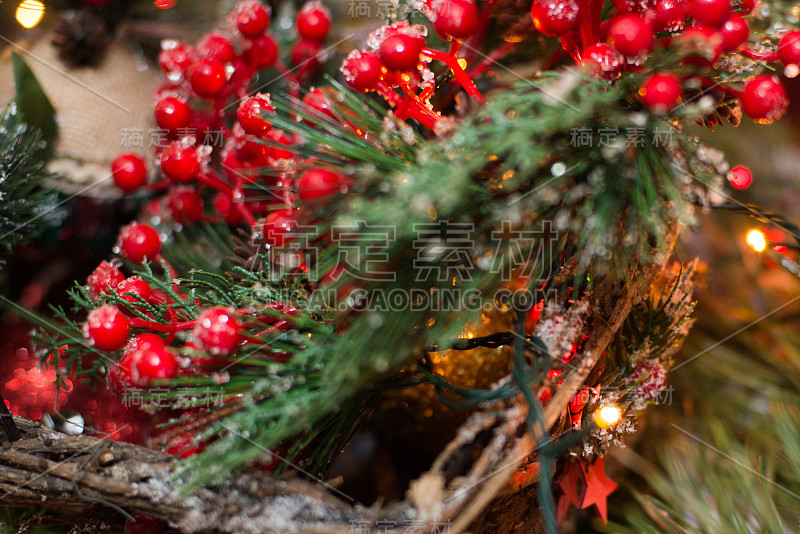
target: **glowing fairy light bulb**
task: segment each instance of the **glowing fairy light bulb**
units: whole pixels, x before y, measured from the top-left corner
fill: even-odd
[[[17,22],[25,28],[32,28],[40,22],[44,15],[45,7],[43,3],[37,0],[23,0],[18,6],[15,14]]]
[[[761,230],[753,229],[748,232],[746,236],[746,240],[747,244],[757,252],[761,252],[765,250],[767,246],[766,236]]]
[[[601,406],[594,412],[594,419],[597,426],[603,429],[606,429],[618,423],[621,417],[622,413],[621,409],[616,404],[610,403]]]

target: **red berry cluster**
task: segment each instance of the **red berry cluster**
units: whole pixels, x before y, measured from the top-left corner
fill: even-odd
[[[360,92],[378,92],[395,110],[395,114],[401,121],[410,118],[433,130],[441,118],[440,114],[432,110],[429,100],[435,90],[434,75],[427,64],[432,60],[444,63],[467,94],[482,102],[482,97],[470,75],[464,69],[464,60],[459,60],[462,41],[474,35],[480,27],[478,8],[473,0],[426,0],[425,7],[437,33],[451,42],[449,50],[444,52],[428,48],[426,43],[427,27],[420,25],[411,25],[401,22],[381,27],[370,35],[368,40],[369,50],[354,50],[344,61],[341,70],[349,86]]]
[[[787,108],[786,92],[775,77],[763,76],[750,81],[740,90],[702,76],[702,71],[712,66],[723,53],[737,53],[752,59],[783,62],[790,73],[800,72],[800,31],[789,32],[782,39],[776,52],[767,55],[745,48],[751,33],[746,17],[755,7],[755,0],[746,0],[734,5],[728,0],[613,0],[615,9],[605,18],[602,0],[533,0],[531,15],[535,28],[546,36],[559,38],[565,51],[591,74],[610,82],[616,80],[623,71],[638,71],[656,46],[676,46],[684,57],[683,63],[696,68],[697,73],[680,76],[665,72],[654,74],[643,84],[639,93],[644,106],[658,113],[667,113],[680,103],[684,87],[689,80],[703,89],[720,88],[729,96],[740,99],[745,114],[760,122],[771,122],[781,117]],[[663,31],[669,35],[656,38]]]
[[[146,186],[153,191],[166,190],[166,194],[147,206],[153,214],[171,216],[173,220],[183,224],[222,219],[232,224],[247,223],[253,227],[259,215],[265,215],[276,201],[289,203],[292,180],[261,176],[260,169],[294,159],[295,155],[291,148],[296,139],[291,133],[272,128],[268,115],[274,111],[267,94],[251,94],[248,89],[260,70],[274,68],[287,80],[290,94],[299,98],[300,87],[308,82],[319,66],[323,43],[329,32],[331,21],[330,12],[317,0],[311,0],[299,10],[296,21],[299,38],[289,53],[292,69],[282,63],[276,39],[268,32],[271,20],[271,8],[257,0],[241,0],[230,14],[228,32],[210,32],[194,47],[180,41],[164,41],[158,61],[168,81],[156,91],[154,102],[155,122],[167,136],[154,150],[153,161],[161,176],[148,185],[148,166],[145,156],[128,153],[122,154],[111,163],[115,184],[125,192],[133,192]],[[286,193],[273,201],[256,200],[250,184],[273,190],[282,190]],[[212,204],[213,211],[205,208]]]

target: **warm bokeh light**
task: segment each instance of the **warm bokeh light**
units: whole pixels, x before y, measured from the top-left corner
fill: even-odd
[[[23,0],[18,6],[16,12],[16,19],[24,28],[32,28],[40,22],[44,15],[45,7],[43,3],[37,0]]]
[[[176,0],[154,0],[154,3],[158,8],[163,9],[170,9],[175,6],[176,2]]]
[[[595,423],[601,428],[606,429],[618,423],[621,417],[622,413],[621,409],[616,404],[610,403],[601,406],[595,411],[594,416]]]
[[[767,245],[766,237],[764,233],[760,230],[756,229],[752,229],[747,233],[746,240],[747,244],[757,252],[761,252],[765,250]]]
[[[752,184],[752,173],[746,166],[737,166],[730,171],[728,178],[732,186],[737,189],[746,189]]]

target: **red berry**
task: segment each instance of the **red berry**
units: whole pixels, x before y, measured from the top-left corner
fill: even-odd
[[[155,109],[155,120],[159,127],[165,129],[173,131],[183,128],[187,128],[191,125],[193,116],[192,110],[188,103],[176,97],[169,96],[159,100],[156,104]]]
[[[696,24],[716,29],[720,29],[729,18],[731,11],[731,4],[730,0],[689,0],[688,5],[690,13]]]
[[[246,64],[255,69],[264,69],[273,66],[277,60],[279,51],[278,46],[274,39],[268,35],[264,35],[253,40],[244,50],[242,56]]]
[[[108,371],[106,377],[106,385],[109,391],[116,396],[121,397],[134,386],[131,380],[131,369],[132,359],[126,354],[123,358],[113,364],[113,365]]]
[[[640,88],[639,92],[643,105],[657,113],[663,114],[667,113],[678,104],[681,98],[681,85],[680,80],[677,76],[669,74],[653,74]]]
[[[742,14],[751,14],[758,5],[759,4],[758,0],[742,0],[739,4],[739,9]]]
[[[383,64],[389,69],[397,71],[408,71],[417,67],[420,61],[420,55],[425,45],[425,41],[422,37],[401,31],[397,31],[388,35],[379,46],[378,55]]]
[[[747,115],[759,122],[765,123],[772,122],[781,118],[788,107],[788,100],[784,87],[776,78],[766,75],[761,75],[747,83],[740,98],[743,110]]]
[[[193,91],[199,96],[203,98],[212,98],[221,93],[225,86],[227,81],[227,77],[225,67],[221,62],[210,59],[201,59],[192,64],[188,71],[188,78]]]
[[[223,63],[228,63],[233,61],[236,56],[236,52],[233,46],[227,38],[218,32],[211,32],[204,37],[197,45],[197,50],[200,56],[204,58],[214,60]]]
[[[778,48],[778,56],[781,62],[786,66],[800,64],[800,31],[792,31],[785,34],[780,41]]]
[[[202,220],[203,216],[203,201],[199,194],[190,188],[184,187],[175,187],[168,192],[167,199],[167,206],[174,220],[182,224],[192,223],[196,223]]]
[[[271,212],[266,218],[264,224],[263,233],[265,241],[271,246],[276,247],[281,247],[286,242],[290,241],[293,237],[292,232],[296,231],[297,225],[293,211],[289,209],[285,209]]]
[[[195,59],[196,55],[194,51],[188,44],[178,41],[165,41],[162,45],[163,48],[159,55],[159,65],[171,83],[179,83],[183,78],[185,72],[191,66]]]
[[[293,138],[284,131],[276,129],[272,129],[266,133],[265,138],[277,144],[279,146],[266,146],[266,155],[273,160],[286,160],[294,158],[294,152],[279,148],[280,145],[289,146],[289,147],[293,146]]]
[[[730,171],[728,178],[732,186],[737,189],[746,189],[752,184],[752,175],[750,170],[744,166],[737,166]]]
[[[347,83],[355,90],[361,92],[367,92],[375,90],[383,78],[386,70],[383,64],[374,52],[353,50],[347,57],[343,63],[341,70]]]
[[[683,29],[688,13],[688,7],[687,0],[659,0],[656,4],[654,9],[650,10],[646,15],[651,19],[653,30],[657,32],[664,31],[675,32]]]
[[[192,331],[192,338],[199,348],[215,355],[227,355],[234,351],[243,339],[240,332],[243,327],[231,308],[213,307],[205,310],[198,316],[196,325]]]
[[[321,50],[321,44],[310,41],[301,39],[295,43],[290,52],[290,60],[292,64],[303,67],[303,71],[309,71],[315,68],[319,63],[318,57]]]
[[[185,182],[191,180],[199,169],[199,163],[196,150],[191,146],[186,146],[182,141],[172,141],[163,152],[161,156],[161,167],[164,174],[169,178],[177,182]]]
[[[274,113],[275,109],[271,104],[270,99],[268,94],[259,93],[255,96],[243,100],[237,112],[237,118],[239,123],[246,132],[253,135],[260,135],[266,133],[271,127],[271,123],[265,119],[266,113]]]
[[[236,25],[240,33],[246,37],[253,38],[257,37],[263,34],[267,28],[270,22],[270,8],[262,4],[256,0],[245,0],[238,3],[231,14],[232,19]]]
[[[124,347],[128,339],[130,332],[130,327],[128,319],[122,313],[119,309],[112,305],[104,305],[90,312],[84,325],[83,330],[84,335],[93,347],[105,351],[115,351]]]
[[[331,22],[331,16],[329,10],[322,5],[319,1],[310,1],[305,4],[298,13],[297,20],[297,29],[300,36],[304,39],[311,42],[320,43],[327,37]]]
[[[87,278],[87,286],[88,292],[91,298],[96,299],[102,295],[108,293],[110,289],[116,288],[119,283],[125,280],[125,276],[119,271],[119,269],[107,261],[103,260],[100,264]]]
[[[725,52],[733,52],[737,50],[748,40],[750,31],[748,22],[742,17],[734,13],[725,23],[720,31],[722,38],[722,50]]]
[[[681,60],[683,63],[696,65],[703,67],[712,66],[717,60],[722,52],[722,37],[721,33],[706,27],[699,27],[691,26],[684,31],[677,39],[682,49],[681,54],[685,56]]]
[[[333,113],[334,105],[325,90],[319,89],[314,89],[305,95],[302,102],[305,111],[315,121],[306,121],[307,124],[312,125],[319,120],[329,120],[334,122],[338,122],[335,114]]]
[[[534,0],[531,9],[531,15],[535,28],[543,34],[549,37],[558,37],[573,29],[578,21],[579,7],[578,3],[574,0]]]
[[[244,221],[243,216],[239,210],[234,207],[232,200],[228,195],[221,192],[215,196],[213,204],[214,210],[222,216],[223,216],[226,222],[231,225],[236,225],[240,224]]]
[[[142,387],[149,387],[154,380],[164,380],[172,378],[177,374],[178,368],[178,362],[175,354],[164,345],[153,344],[143,349],[131,352],[127,355],[131,360],[131,381],[135,386]]]
[[[129,153],[119,155],[112,163],[112,172],[114,181],[117,187],[126,192],[133,192],[145,185],[147,181],[147,167],[144,159],[136,154]]]
[[[146,257],[152,260],[158,255],[161,247],[161,242],[158,234],[155,229],[148,225],[134,222],[122,228],[119,237],[119,245],[121,254],[134,263],[142,262]]]
[[[617,51],[607,44],[603,43],[598,43],[585,49],[583,55],[582,64],[592,76],[596,76],[610,82],[614,81],[620,76],[622,63],[623,60]]]
[[[139,276],[132,276],[120,282],[117,287],[117,292],[123,300],[137,305],[140,301],[135,297],[138,297],[144,301],[148,301],[152,295],[152,289],[148,283]]]
[[[616,17],[612,20],[608,30],[608,43],[627,58],[641,62],[648,53],[652,51],[654,44],[653,32],[649,25],[639,16],[632,14],[625,14]]]
[[[313,169],[305,171],[300,177],[297,186],[297,192],[300,200],[307,203],[317,201],[324,201],[329,199],[341,192],[346,183],[346,179],[343,175],[324,169]]]
[[[125,524],[124,530],[124,534],[161,534],[165,531],[164,522],[161,520],[153,517],[140,514],[134,514],[133,516],[134,520],[128,519]]]
[[[123,355],[129,354],[133,352],[139,351],[156,346],[165,346],[165,343],[163,339],[157,335],[152,333],[143,333],[130,339],[124,348]]]
[[[465,39],[470,37],[477,31],[480,21],[477,6],[473,0],[452,0],[437,2],[434,7],[434,30],[443,38]]]

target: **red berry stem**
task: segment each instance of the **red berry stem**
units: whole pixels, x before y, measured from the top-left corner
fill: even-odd
[[[581,42],[581,48],[584,50],[596,43],[596,38],[594,28],[594,23],[592,19],[593,13],[593,0],[579,0],[579,27]]]
[[[562,44],[562,48],[570,55],[574,62],[579,64],[581,61],[581,55],[579,47],[576,39],[574,34],[570,33],[566,33],[560,37]]]
[[[740,52],[741,54],[749,59],[756,61],[769,62],[773,62],[779,60],[778,52],[777,50],[770,52],[760,52],[753,50],[749,48],[743,48]]]
[[[435,126],[441,118],[441,117],[427,107],[413,91],[406,82],[401,86],[407,96],[405,100],[409,105],[407,114],[428,128],[433,130]]]
[[[468,75],[473,79],[483,74],[486,70],[513,50],[518,44],[518,42],[504,42],[504,43],[484,57],[484,58],[469,71]]]
[[[439,51],[428,48],[423,48],[422,54],[434,60],[444,63],[451,71],[468,95],[475,97],[479,102],[483,102],[483,97],[468,74],[461,66],[456,57]]]

